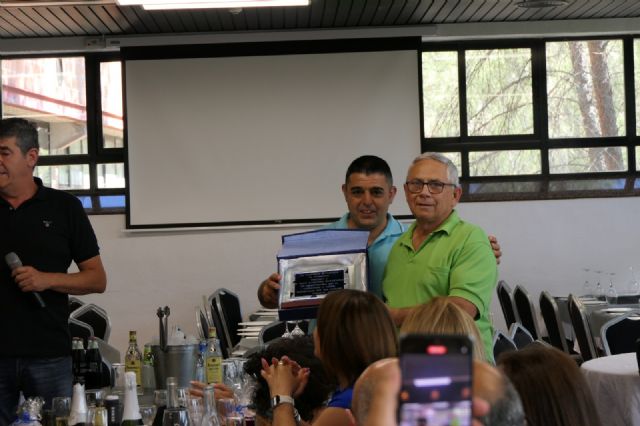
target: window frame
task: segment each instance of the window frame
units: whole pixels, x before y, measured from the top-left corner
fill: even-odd
[[[636,117],[634,67],[634,40],[640,39],[638,35],[609,35],[582,37],[553,37],[534,39],[494,40],[478,40],[451,42],[422,42],[419,58],[420,86],[421,152],[459,152],[461,159],[460,181],[463,189],[462,201],[495,201],[557,199],[632,196],[640,196],[640,189],[634,189],[635,181],[640,179],[640,172],[636,170],[636,147],[640,146],[640,137],[636,133]],[[548,138],[546,54],[544,45],[549,42],[584,41],[590,40],[622,40],[623,58],[625,115],[625,136],[589,138]],[[481,49],[509,49],[526,48],[531,49],[531,61],[533,129],[533,134],[489,136],[469,136],[466,112],[466,66],[464,52]],[[457,52],[458,70],[460,136],[427,138],[425,134],[423,105],[425,101],[422,80],[423,52],[435,52],[440,51]],[[549,156],[550,149],[604,147],[619,146],[627,149],[627,170],[610,172],[563,173],[550,173]],[[537,149],[541,155],[541,174],[502,176],[469,176],[469,153],[475,151],[524,150]],[[554,182],[595,180],[601,181],[612,179],[625,179],[624,189],[576,190],[553,191],[549,189]],[[470,186],[476,184],[510,182],[533,182],[538,182],[540,189],[535,192],[503,192],[471,193]]]
[[[127,183],[125,178],[125,188],[98,188],[98,165],[106,163],[125,163],[125,148],[104,148],[102,126],[100,64],[104,62],[121,61],[120,52],[85,53],[81,52],[59,54],[0,55],[0,60],[33,59],[75,57],[83,57],[85,62],[86,117],[87,149],[87,154],[53,155],[40,155],[38,161],[38,166],[54,166],[84,164],[89,164],[89,189],[64,190],[75,195],[81,200],[87,197],[91,199],[91,208],[84,208],[88,214],[121,214],[125,212],[126,204],[126,191]],[[101,196],[124,196],[125,205],[121,207],[101,207]],[[3,103],[0,102],[0,116],[3,116]]]

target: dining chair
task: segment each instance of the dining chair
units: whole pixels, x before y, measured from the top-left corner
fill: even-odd
[[[498,360],[501,353],[518,350],[517,349],[516,345],[511,338],[499,330],[495,330],[493,338],[493,350],[494,360]]]
[[[527,329],[535,340],[542,337],[539,329],[535,307],[527,290],[523,287],[517,284],[513,292],[513,299],[515,304],[518,317],[523,327]]]
[[[525,328],[519,322],[515,322],[510,326],[509,331],[509,336],[516,346],[518,350],[522,349],[535,341],[535,340],[529,331]]]
[[[111,321],[106,311],[102,308],[92,303],[86,303],[76,309],[70,313],[69,317],[76,319],[91,326],[93,330],[94,336],[99,338],[106,342],[109,340],[111,328]]]
[[[563,325],[561,320],[558,306],[555,300],[548,291],[542,291],[539,298],[540,311],[548,333],[550,344],[570,355],[571,351],[569,343],[565,335]]]
[[[231,350],[232,346],[229,346],[229,340],[226,334],[224,322],[220,313],[217,302],[216,298],[216,294],[214,291],[208,298],[208,305],[210,306],[211,318],[213,322],[213,326],[215,327],[220,344],[221,350],[224,359],[230,357]]]
[[[239,323],[242,322],[242,317],[239,297],[234,293],[224,288],[220,288],[214,292],[214,296],[219,313],[222,320],[224,332],[229,348],[235,347],[240,341],[241,337],[238,333]]]
[[[500,280],[496,288],[498,298],[505,321],[507,329],[512,324],[518,321],[517,315],[513,298],[512,291],[509,285],[504,280]]]
[[[611,319],[602,326],[600,334],[604,349],[605,355],[613,355],[623,353],[636,352],[636,340],[640,338],[640,311],[632,311]]]
[[[68,322],[69,329],[71,337],[78,337],[83,339],[83,344],[86,349],[88,343],[89,337],[94,336],[94,332],[92,327],[88,324],[75,318],[69,317]]]
[[[568,306],[571,321],[583,361],[587,361],[598,357],[598,353],[595,347],[589,325],[585,308],[577,297],[572,294],[570,294],[568,298]]]
[[[68,300],[69,310],[70,313],[85,304],[85,302],[78,298],[73,296],[69,296]]]

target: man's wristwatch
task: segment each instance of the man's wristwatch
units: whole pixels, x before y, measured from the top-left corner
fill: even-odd
[[[301,418],[295,406],[295,400],[291,396],[285,395],[276,395],[271,398],[271,408],[274,409],[278,406],[284,403],[292,404],[293,409],[294,419],[297,425],[301,422]]]

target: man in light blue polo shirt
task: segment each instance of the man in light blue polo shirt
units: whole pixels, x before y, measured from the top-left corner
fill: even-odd
[[[369,268],[369,291],[382,298],[382,278],[388,255],[394,243],[404,231],[405,227],[390,214],[388,210],[396,194],[396,188],[393,184],[391,171],[386,161],[381,158],[370,155],[365,155],[354,160],[347,169],[345,183],[341,186],[349,212],[337,221],[326,226],[329,229],[365,229],[370,231],[368,242]],[[281,278],[279,274],[275,273],[261,283],[258,292],[258,297],[262,305],[269,308],[277,308],[278,291],[280,287],[279,282]]]

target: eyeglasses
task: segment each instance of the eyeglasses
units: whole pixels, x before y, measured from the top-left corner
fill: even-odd
[[[434,194],[439,194],[443,192],[445,186],[451,186],[455,188],[457,185],[449,183],[445,183],[440,181],[435,180],[425,181],[416,179],[406,182],[407,188],[409,192],[417,194],[422,192],[425,185],[428,187],[429,193]]]

